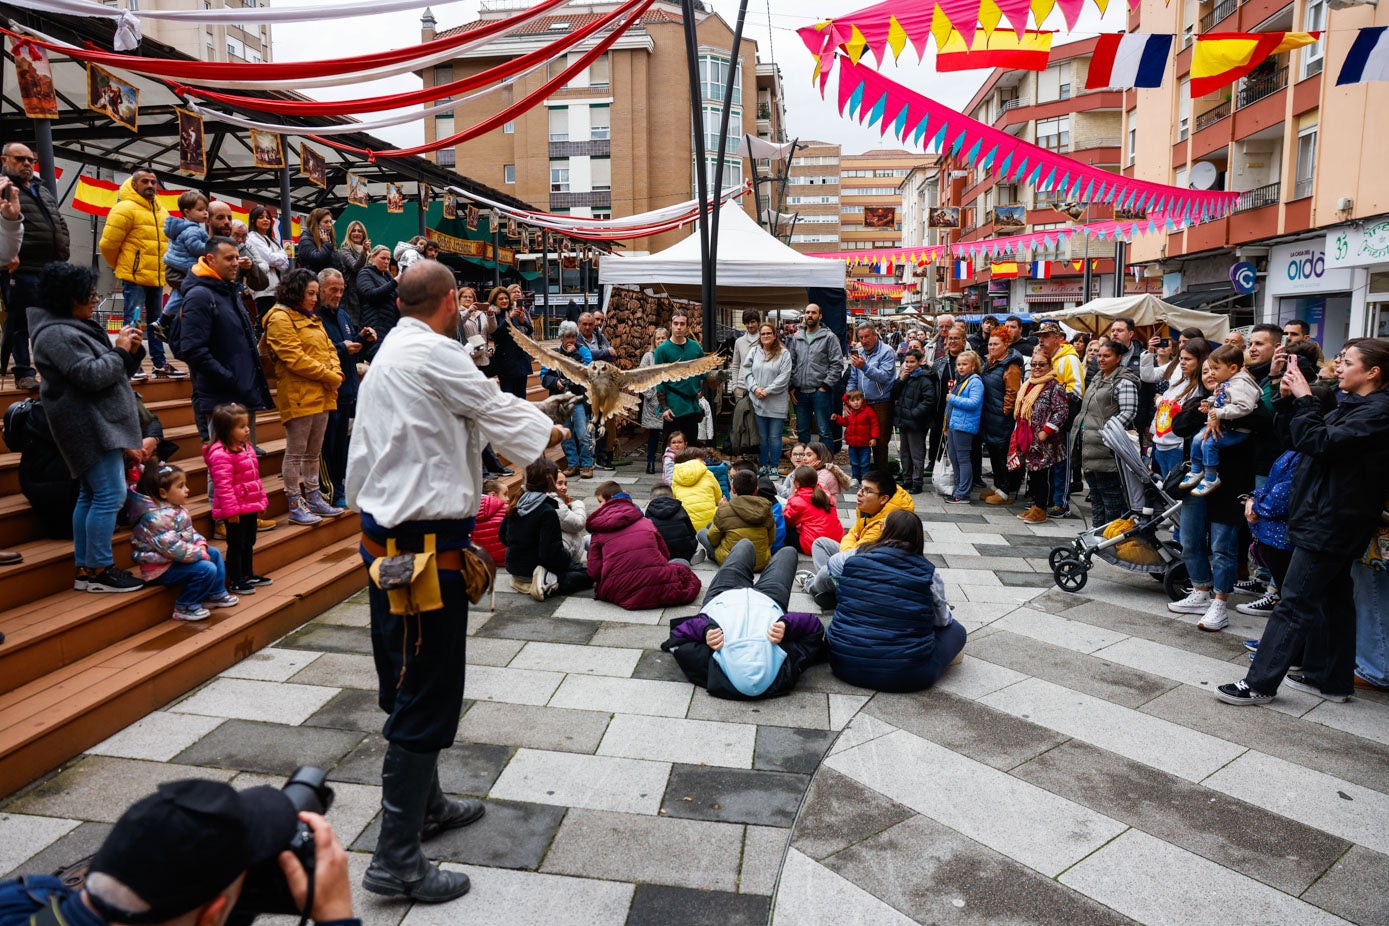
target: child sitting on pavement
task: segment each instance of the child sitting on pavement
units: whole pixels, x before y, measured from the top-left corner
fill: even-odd
[[[472,535],[473,544],[490,554],[495,564],[500,565],[505,562],[506,548],[499,538],[499,531],[508,509],[507,495],[500,482],[494,479],[488,479],[483,483],[479,509]]]
[[[708,470],[702,449],[689,447],[676,454],[671,486],[675,498],[682,502],[696,531],[706,528],[712,521],[723,494],[715,477]]]
[[[668,444],[662,458],[662,467],[663,481],[667,484],[673,485],[673,472],[676,461],[676,456],[688,448],[688,442],[683,432],[674,430],[669,437]]]
[[[770,558],[775,537],[775,521],[769,502],[757,494],[758,478],[755,472],[741,470],[734,474],[732,481],[733,495],[719,503],[715,516],[708,527],[697,532],[697,538],[708,554],[718,563],[723,563],[739,540],[748,539],[753,543],[755,551],[755,571],[762,571]]]
[[[697,543],[695,530],[682,503],[674,497],[670,485],[660,482],[650,490],[651,499],[645,512],[645,517],[652,521],[664,540],[672,556],[693,563],[702,562],[705,555],[703,550]]]
[[[584,567],[575,563],[564,545],[558,512],[559,502],[555,495],[556,463],[542,456],[526,467],[525,489],[504,519],[498,537],[506,547],[505,564],[515,589],[541,602],[552,594],[566,594],[590,588],[593,583]]]
[[[656,526],[644,516],[628,494],[614,481],[605,481],[594,491],[599,506],[588,518],[590,541],[587,564],[588,575],[596,582],[595,597],[629,610],[637,610],[687,604],[696,598],[702,583],[687,562],[673,558]]]
[[[811,555],[814,541],[822,537],[830,539],[837,545],[843,537],[844,531],[833,500],[826,495],[820,486],[815,470],[808,466],[800,466],[792,473],[797,487],[796,493],[786,502],[785,515],[789,530],[794,530],[798,547],[803,554]]]
[[[558,512],[565,546],[574,562],[581,564],[586,561],[589,539],[585,527],[587,515],[584,501],[580,498],[572,498],[568,493],[567,474],[562,471],[556,474],[556,491],[552,495],[559,503]]]

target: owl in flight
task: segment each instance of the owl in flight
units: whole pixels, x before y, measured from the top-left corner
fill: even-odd
[[[557,369],[573,383],[586,387],[593,411],[592,426],[601,434],[607,421],[614,417],[629,417],[638,413],[640,393],[663,383],[674,382],[709,373],[722,365],[724,358],[721,354],[711,354],[697,359],[624,370],[608,361],[595,361],[587,366],[556,351],[543,347],[513,327],[510,332],[516,343],[542,364]]]

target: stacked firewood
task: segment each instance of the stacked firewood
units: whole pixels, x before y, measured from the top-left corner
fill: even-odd
[[[701,313],[699,304],[662,295],[652,295],[638,289],[615,287],[610,295],[604,329],[616,356],[617,365],[625,369],[635,368],[646,351],[653,347],[656,328],[669,328],[671,315],[678,307],[688,313],[690,322],[690,336],[698,340],[701,332]]]

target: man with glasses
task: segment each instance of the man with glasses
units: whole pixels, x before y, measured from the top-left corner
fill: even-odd
[[[858,327],[858,345],[851,349],[849,359],[850,367],[845,391],[858,390],[863,392],[866,402],[878,418],[880,433],[884,436],[874,448],[874,468],[886,472],[889,466],[887,435],[891,435],[893,405],[890,392],[897,376],[895,352],[882,342],[875,328],[866,322]]]
[[[823,537],[813,542],[811,554],[815,571],[799,571],[796,576],[805,591],[813,596],[821,608],[832,607],[836,601],[835,588],[845,560],[860,546],[878,539],[888,514],[899,509],[914,512],[914,502],[910,494],[886,472],[871,472],[865,475],[857,492],[857,505],[854,524],[839,542]]]
[[[36,175],[37,159],[32,150],[23,144],[12,142],[3,147],[3,172],[18,190],[24,230],[18,257],[5,270],[2,282],[7,314],[3,332],[4,356],[14,356],[17,388],[28,391],[38,387],[30,352],[26,308],[37,303],[37,285],[42,266],[53,261],[66,262],[70,255],[70,235],[56,200]]]

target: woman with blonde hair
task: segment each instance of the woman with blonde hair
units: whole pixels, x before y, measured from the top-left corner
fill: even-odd
[[[367,265],[357,274],[357,288],[360,302],[361,325],[372,328],[378,338],[372,348],[372,353],[399,320],[399,311],[396,304],[397,284],[390,272],[390,249],[384,245],[377,245],[370,250]]]
[[[356,284],[357,276],[366,266],[372,248],[372,244],[364,224],[358,220],[353,220],[348,224],[338,251],[338,255],[346,286],[341,305],[345,308],[353,324],[360,324],[360,303]]]
[[[326,208],[318,208],[311,211],[305,225],[297,246],[296,258],[298,267],[307,269],[316,274],[323,269],[336,269],[341,272],[336,243],[333,233],[334,220],[331,211]]]

